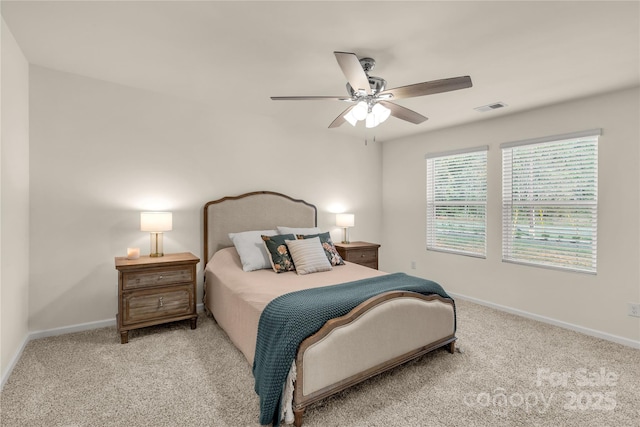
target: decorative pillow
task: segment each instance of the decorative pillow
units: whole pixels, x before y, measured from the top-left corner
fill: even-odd
[[[294,263],[297,274],[301,275],[324,271],[330,271],[332,267],[327,258],[321,245],[319,237],[300,240],[285,240]]]
[[[277,226],[278,234],[282,234],[282,235],[286,234],[303,235],[309,235],[321,233],[321,231],[318,227],[300,228],[281,226]]]
[[[271,265],[274,271],[277,273],[295,270],[294,264],[289,253],[285,240],[292,240],[296,237],[292,234],[287,234],[285,235],[275,235],[271,236],[261,235],[264,245],[264,246],[269,254]]]
[[[343,260],[337,250],[330,236],[329,232],[311,235],[297,235],[297,239],[306,239],[315,237],[319,237],[321,243],[325,253],[328,259],[332,266],[343,265],[345,264]]]
[[[235,247],[240,257],[243,268],[245,272],[271,268],[271,263],[263,244],[262,235],[268,235],[277,234],[277,230],[261,230],[259,231],[250,231],[235,233],[229,233],[228,235]]]

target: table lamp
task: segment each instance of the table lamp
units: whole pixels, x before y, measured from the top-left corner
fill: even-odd
[[[172,212],[141,212],[141,231],[146,231],[150,232],[150,257],[159,257],[163,256],[163,232],[172,230]]]
[[[354,214],[348,214],[342,213],[344,214],[336,214],[336,225],[343,228],[343,239],[342,243],[349,243],[349,239],[348,228],[354,226],[355,221]]]

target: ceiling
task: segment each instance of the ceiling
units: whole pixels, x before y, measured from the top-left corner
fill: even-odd
[[[2,16],[31,64],[210,104],[230,114],[244,114],[248,119],[257,116],[283,126],[302,126],[326,132],[328,137],[336,133],[360,137],[368,131],[381,141],[511,113],[640,84],[640,15],[638,2],[471,1],[299,2],[139,1],[70,1],[1,1]],[[344,51],[375,58],[377,65],[371,74],[387,79],[387,88],[470,74],[474,85],[470,89],[396,101],[430,118],[418,126],[392,117],[374,130],[366,131],[361,122],[354,128],[347,124],[337,129],[326,128],[347,105],[334,101],[270,101],[269,96],[346,95],[345,80],[332,51]],[[480,114],[473,108],[501,101],[509,105],[505,108]]]

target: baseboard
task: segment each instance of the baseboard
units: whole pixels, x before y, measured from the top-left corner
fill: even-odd
[[[17,350],[8,366],[6,372],[3,373],[0,385],[0,392],[3,389],[5,384],[9,378],[18,361],[19,361],[22,355],[24,349],[29,341],[29,335],[23,341],[18,350]]]
[[[584,327],[555,319],[516,309],[476,298],[450,292],[447,292],[453,297],[468,301],[516,315],[545,323],[591,336],[620,344],[633,348],[640,349],[640,341],[637,341]]]
[[[0,385],[0,391],[2,390],[6,382],[10,376],[15,366],[19,360],[27,344],[32,340],[55,336],[107,327],[111,327],[116,326],[115,318],[104,320],[85,323],[62,327],[39,331],[30,332],[25,338],[22,344],[14,356],[6,372],[2,375],[2,379]],[[204,304],[201,303],[196,305],[197,312],[202,312],[204,309]]]
[[[105,320],[85,323],[63,327],[29,333],[28,341],[35,339],[61,335],[106,327],[111,327],[116,325],[115,318]],[[204,309],[204,304],[196,304],[196,312],[202,312]]]
[[[115,319],[106,319],[108,320],[97,321],[74,325],[62,327],[39,331],[30,332],[28,336],[28,341],[49,337],[84,331],[102,328],[105,327],[111,327],[116,325]]]

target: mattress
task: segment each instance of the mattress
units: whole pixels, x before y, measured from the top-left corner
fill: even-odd
[[[229,247],[217,251],[208,263],[205,269],[205,305],[234,344],[243,354],[250,365],[253,365],[258,327],[261,313],[269,302],[280,295],[299,290],[339,284],[367,278],[380,276],[386,273],[356,264],[348,262],[343,265],[333,267],[330,271],[305,275],[299,275],[295,272],[276,273],[269,269],[247,272],[243,271],[240,259],[234,247]]]

